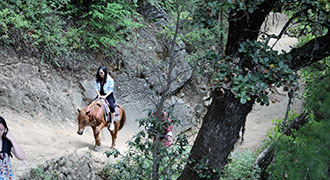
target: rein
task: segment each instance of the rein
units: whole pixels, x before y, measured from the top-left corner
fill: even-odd
[[[97,114],[95,119],[95,116],[93,116],[93,112],[91,108],[88,108],[88,111],[92,112],[89,114],[89,119],[92,119],[94,121],[90,122],[89,121],[90,125],[94,125],[96,122],[96,118],[97,120],[98,119],[101,113],[101,111],[103,107],[101,106],[99,109],[98,113]]]

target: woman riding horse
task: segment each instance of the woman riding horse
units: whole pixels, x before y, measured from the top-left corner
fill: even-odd
[[[96,99],[97,98],[105,99],[108,101],[111,115],[110,124],[110,131],[113,131],[114,129],[114,125],[113,121],[115,116],[115,100],[113,92],[114,92],[114,81],[112,77],[108,74],[107,69],[105,66],[100,66],[97,71],[96,76],[95,84],[95,88],[97,95]]]
[[[104,116],[105,112],[105,108],[102,104],[101,99],[97,99],[89,104],[89,105],[82,109],[78,109],[78,129],[77,134],[82,135],[86,126],[91,126],[91,127],[93,131],[95,142],[95,150],[96,150],[100,147],[101,143],[99,135],[103,128],[107,126],[107,124]],[[114,130],[112,131],[109,130],[112,138],[112,143],[111,148],[114,148],[116,144],[117,135],[118,131],[122,129],[125,123],[126,119],[126,114],[124,110],[121,106],[117,104],[117,109],[119,113],[119,117],[114,126],[115,126]]]

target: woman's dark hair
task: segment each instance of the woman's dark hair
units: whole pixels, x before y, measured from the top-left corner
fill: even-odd
[[[3,120],[5,119],[0,116],[0,124],[2,124],[4,126],[5,130],[3,136],[5,136],[8,131],[8,127],[5,120]]]
[[[103,82],[101,81],[106,82],[107,78],[107,74],[108,74],[106,66],[100,66],[97,71],[96,74],[96,82]],[[102,69],[102,70],[104,73],[104,78],[103,80],[99,74],[100,69]]]

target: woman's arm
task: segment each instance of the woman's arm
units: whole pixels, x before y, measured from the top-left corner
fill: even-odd
[[[100,91],[98,83],[95,81],[95,83],[94,87],[96,91],[97,95],[97,97],[101,97],[99,90]]]
[[[23,151],[21,147],[19,146],[14,138],[9,131],[8,131],[6,135],[6,138],[11,141],[12,145],[13,145],[12,150],[13,153],[16,158],[20,160],[23,160],[25,156]]]
[[[101,96],[98,90],[96,90],[97,96],[100,97],[101,97]]]
[[[106,98],[113,92],[110,91],[103,97]]]

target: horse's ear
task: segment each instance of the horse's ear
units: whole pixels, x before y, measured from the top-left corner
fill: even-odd
[[[78,114],[79,113],[82,111],[80,109],[76,109],[78,110]]]
[[[89,109],[86,113],[86,115],[89,115],[90,111]]]

